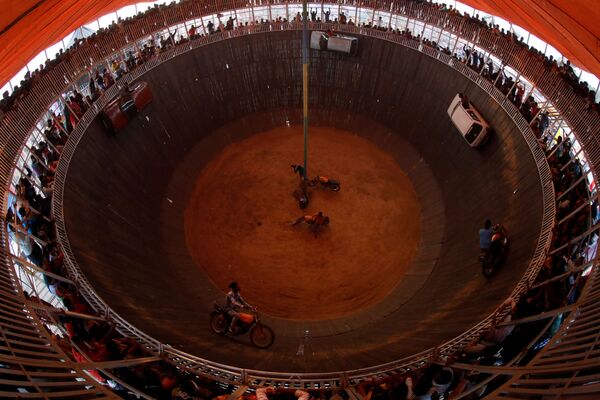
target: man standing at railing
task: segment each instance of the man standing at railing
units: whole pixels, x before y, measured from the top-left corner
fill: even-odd
[[[340,14],[339,18],[339,22],[342,24],[346,24],[347,22],[347,18],[343,11]]]
[[[194,39],[196,34],[196,29],[195,25],[192,25],[188,32],[189,37],[190,39]]]
[[[208,27],[209,34],[211,34],[215,33],[214,23],[211,21],[210,20],[207,24],[207,29]]]

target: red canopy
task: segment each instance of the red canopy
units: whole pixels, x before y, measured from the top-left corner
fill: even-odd
[[[600,1],[596,0],[465,0],[461,2],[488,13],[501,17],[523,28],[553,46],[573,63],[600,77]]]
[[[0,15],[0,86],[9,80],[37,54],[58,41],[82,25],[127,5],[137,3],[131,0],[3,0]],[[555,47],[575,64],[588,70],[600,77],[600,5],[598,0],[463,0],[462,2],[482,11],[499,16],[520,26]]]

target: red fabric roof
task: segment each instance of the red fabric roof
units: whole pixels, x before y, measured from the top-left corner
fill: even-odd
[[[525,29],[551,45],[568,58],[573,63],[591,72],[600,78],[600,1],[596,0],[464,0],[463,2],[475,8],[503,18]]]
[[[80,26],[127,5],[137,3],[130,0],[2,0],[0,16],[0,80],[2,84],[9,80],[35,56],[44,49],[55,43]],[[574,63],[600,77],[600,2],[596,0],[462,0],[465,4],[503,18],[516,24],[529,31],[556,48]]]

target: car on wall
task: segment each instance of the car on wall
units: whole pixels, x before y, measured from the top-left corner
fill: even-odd
[[[471,147],[477,147],[484,143],[488,136],[490,131],[489,125],[469,100],[466,95],[459,93],[453,99],[447,111],[453,123],[466,141]]]
[[[104,126],[108,132],[113,134],[123,130],[133,118],[153,101],[153,95],[147,82],[139,81],[130,86],[126,85],[116,98],[108,103],[100,114],[100,118]]]
[[[357,54],[358,48],[358,38],[354,37],[346,36],[335,34],[329,31],[328,32],[318,31],[312,31],[310,39],[310,48],[312,49],[324,51],[333,51],[345,53],[354,56]]]

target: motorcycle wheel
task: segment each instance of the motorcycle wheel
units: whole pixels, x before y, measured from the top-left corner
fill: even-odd
[[[100,120],[103,126],[106,131],[110,136],[115,136],[116,132],[112,123],[112,122],[106,113],[104,111],[100,113]]]
[[[251,330],[249,334],[250,340],[254,346],[263,349],[265,349],[269,347],[273,344],[275,337],[273,330],[269,327],[261,324],[262,325],[255,325]]]
[[[330,182],[329,187],[332,191],[337,192],[341,189],[341,187],[339,183],[331,183]]]
[[[220,335],[225,335],[228,329],[228,323],[227,318],[221,314],[217,313],[216,313],[212,315],[211,314],[210,322],[210,326],[213,331],[214,332]]]
[[[485,277],[488,278],[491,276],[494,270],[494,266],[493,262],[487,260],[482,262],[482,272]]]

